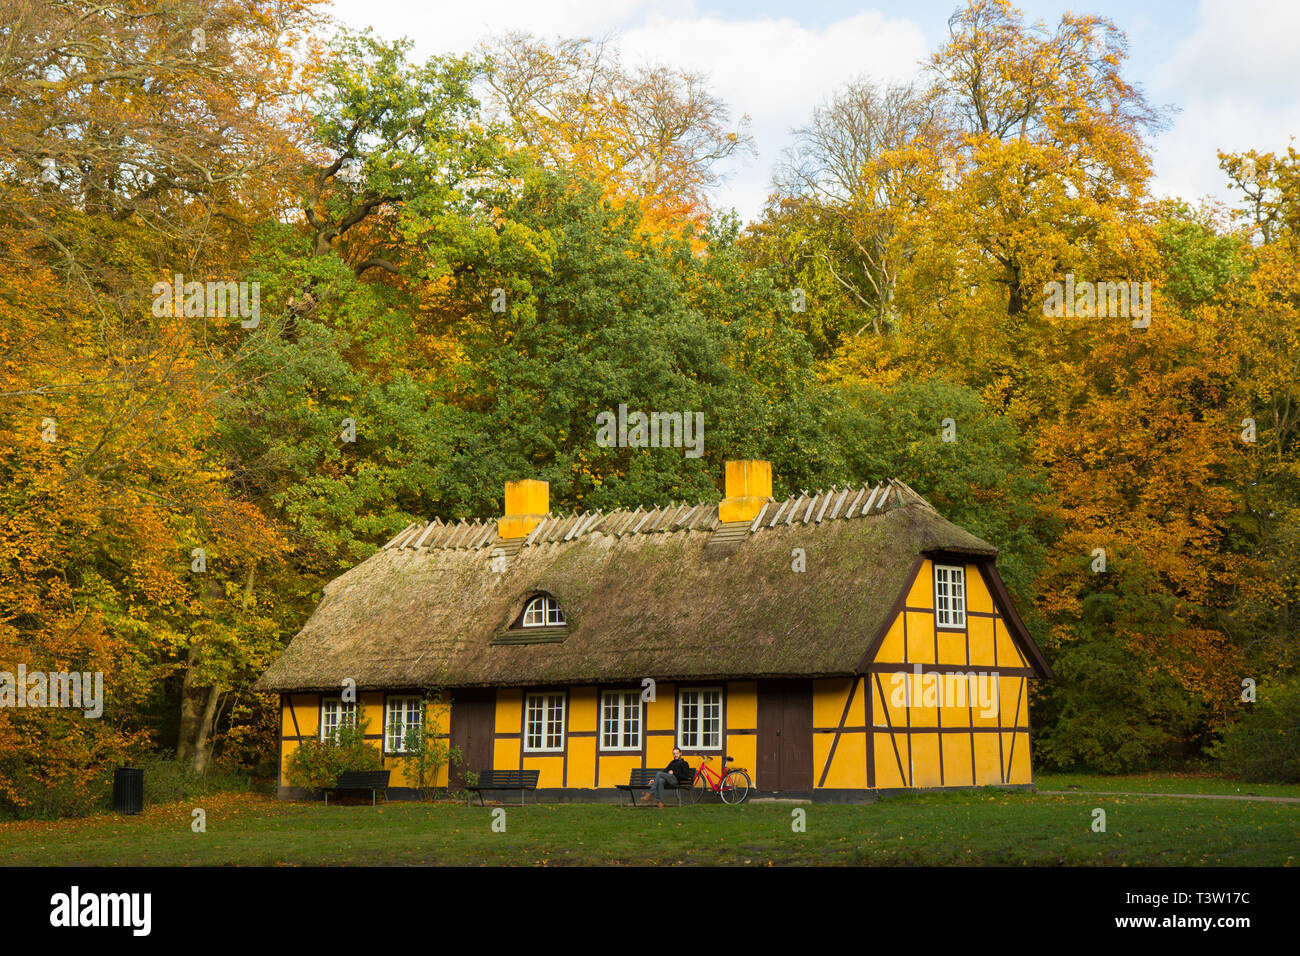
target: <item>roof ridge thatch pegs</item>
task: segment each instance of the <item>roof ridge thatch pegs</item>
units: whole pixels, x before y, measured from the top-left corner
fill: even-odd
[[[415,548],[418,549],[423,546],[433,547],[433,541],[438,537],[438,527],[434,522],[430,522],[423,532],[415,542]]]
[[[639,522],[632,528],[631,533],[638,533],[640,530],[646,523],[654,512],[650,511],[645,513],[640,522]]]
[[[662,532],[667,530],[676,511],[675,505],[671,502],[663,508],[648,530],[655,532]]]
[[[457,550],[464,546],[473,535],[475,528],[474,524],[466,520],[462,519],[452,540],[449,545],[453,549]]]
[[[831,490],[823,494],[823,502],[821,507],[818,512],[816,519],[817,524],[821,522],[825,513],[836,490],[833,484]]]
[[[657,505],[648,512],[646,517],[641,524],[637,526],[638,530],[642,530],[648,533],[654,530],[663,513],[663,508]]]
[[[829,515],[829,520],[834,520],[837,516],[844,503],[847,498],[850,489],[847,487],[842,491],[836,504]]]
[[[541,520],[528,534],[524,539],[521,548],[532,544],[536,539],[549,519],[549,517]]]
[[[559,539],[567,528],[570,518],[562,513],[549,523],[539,539],[539,543],[551,543]]]
[[[858,503],[865,492],[865,487],[856,489],[857,492],[844,511],[843,516],[846,520],[853,517]],[[850,488],[849,491],[855,490]]]
[[[416,530],[406,536],[401,546],[402,549],[417,549],[427,530],[427,526],[417,526]]]
[[[787,517],[786,522],[787,526],[791,526],[798,510],[804,500],[805,494],[801,493],[792,505]]]
[[[780,503],[768,525],[769,528],[774,527],[777,522],[780,518],[786,507],[789,503],[791,499],[788,497]]]
[[[590,532],[604,517],[603,513],[599,508],[595,512],[591,512],[586,521],[580,524],[579,535],[584,535]]]
[[[383,546],[381,550],[386,550],[394,547],[399,540],[400,540],[414,528],[418,526],[420,522],[412,522],[399,532]]]
[[[642,513],[642,509],[639,504],[635,510],[629,513],[627,520],[623,523],[615,534],[616,537],[621,537],[636,517]]]
[[[890,500],[891,494],[895,499],[895,506],[900,503],[901,493],[894,484],[892,478],[886,482],[885,491],[880,506],[881,513],[890,508]]]

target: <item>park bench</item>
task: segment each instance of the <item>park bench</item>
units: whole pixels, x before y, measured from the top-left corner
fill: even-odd
[[[481,805],[485,806],[482,793],[486,790],[519,790],[520,794],[521,806],[524,805],[524,792],[528,790],[536,790],[540,772],[536,770],[487,770],[479,772],[475,785],[466,785],[468,807],[472,800],[471,791],[478,794]]]
[[[622,802],[621,793],[626,792],[633,806],[641,806],[637,799],[639,792],[650,790],[657,769],[636,768],[631,770],[629,783],[615,786],[620,792],[620,806]],[[691,795],[691,788],[690,784],[684,785],[679,782],[677,787],[665,787],[666,791],[676,793],[679,807],[683,804],[684,794],[688,802],[694,802],[689,799]]]
[[[384,793],[386,802],[388,801],[388,784],[391,770],[380,770],[378,771],[356,771],[344,772],[339,774],[333,787],[324,788],[325,805],[328,805],[328,797],[331,792],[353,791],[361,791],[370,790],[372,795],[372,806],[375,805],[376,795],[379,791]]]

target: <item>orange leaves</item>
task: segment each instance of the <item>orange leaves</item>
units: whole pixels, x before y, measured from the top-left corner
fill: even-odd
[[[139,703],[153,690],[161,667],[194,625],[190,612],[207,582],[190,571],[190,549],[201,544],[213,552],[213,571],[238,575],[242,563],[279,557],[285,546],[282,534],[234,486],[217,434],[218,398],[232,386],[228,319],[154,317],[149,288],[161,275],[237,279],[252,223],[270,220],[284,204],[296,160],[281,108],[299,83],[292,55],[316,4],[294,0],[277,6],[274,19],[264,4],[225,5],[216,20],[205,19],[206,49],[192,48],[186,9],[129,3],[131,15],[108,19],[75,3],[48,10],[40,23],[15,20],[16,85],[0,105],[0,154],[0,383],[0,655],[0,670],[20,662],[42,670],[102,670],[109,704],[99,721],[59,711],[0,714],[0,780],[41,780],[46,794],[9,790],[0,797],[18,804],[84,786],[91,769],[138,742]],[[91,57],[68,57],[73,48],[95,50]]]
[[[622,64],[617,50],[605,41],[562,40],[549,44],[527,34],[513,33],[495,39],[486,50],[489,57],[488,80],[499,112],[509,124],[514,145],[546,166],[568,168],[600,184],[612,201],[637,203],[644,214],[644,225],[650,232],[675,231],[688,221],[702,226],[709,212],[703,191],[717,181],[716,163],[738,151],[753,151],[745,116],[733,127],[727,106],[708,91],[702,75],[658,66],[629,69]]]
[[[972,0],[950,21],[951,37],[930,65],[938,90],[952,109],[957,128],[874,156],[869,169],[897,178],[880,208],[897,214],[897,239],[908,251],[895,288],[896,335],[846,340],[825,372],[830,379],[886,384],[935,375],[976,388],[987,405],[1008,411],[1048,473],[1059,531],[1037,585],[1037,606],[1056,645],[1085,636],[1122,637],[1146,666],[1176,674],[1181,693],[1210,706],[1215,724],[1226,720],[1234,676],[1272,628],[1280,648],[1291,642],[1300,574],[1285,542],[1299,540],[1300,511],[1286,504],[1300,483],[1294,452],[1300,431],[1300,320],[1294,290],[1300,283],[1300,254],[1286,223],[1300,220],[1300,161],[1254,154],[1222,159],[1242,188],[1264,246],[1240,247],[1214,230],[1166,229],[1168,211],[1147,203],[1149,156],[1143,133],[1161,120],[1123,76],[1124,37],[1103,18],[1064,15],[1055,25],[1028,25],[1005,0]],[[1105,306],[1062,314],[1043,308],[1053,283],[1094,291],[1106,284]],[[1242,440],[1247,418],[1254,419],[1258,440]],[[1097,574],[1091,562],[1102,550],[1109,568]],[[1134,283],[1144,301],[1131,303]]]

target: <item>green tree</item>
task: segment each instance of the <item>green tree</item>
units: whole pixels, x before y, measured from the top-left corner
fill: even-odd
[[[848,473],[859,478],[900,478],[929,500],[945,517],[1000,548],[999,569],[1027,622],[1034,623],[1034,580],[1042,568],[1047,546],[1060,528],[1050,516],[1051,496],[1044,473],[1033,464],[1029,443],[1010,418],[986,407],[974,390],[937,379],[900,383],[889,390],[871,386],[846,386],[843,390],[843,410],[834,426],[835,445],[844,451]]]

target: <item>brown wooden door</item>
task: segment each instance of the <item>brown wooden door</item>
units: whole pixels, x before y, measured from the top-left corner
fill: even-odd
[[[812,742],[812,681],[760,681],[758,687],[757,761],[755,788],[767,791],[811,791],[813,787]]]
[[[459,749],[463,757],[463,762],[460,768],[453,766],[450,773],[451,786],[455,788],[463,785],[463,770],[476,772],[493,769],[493,741],[495,700],[496,694],[494,689],[463,689],[453,691],[451,698],[450,739],[451,746]]]

